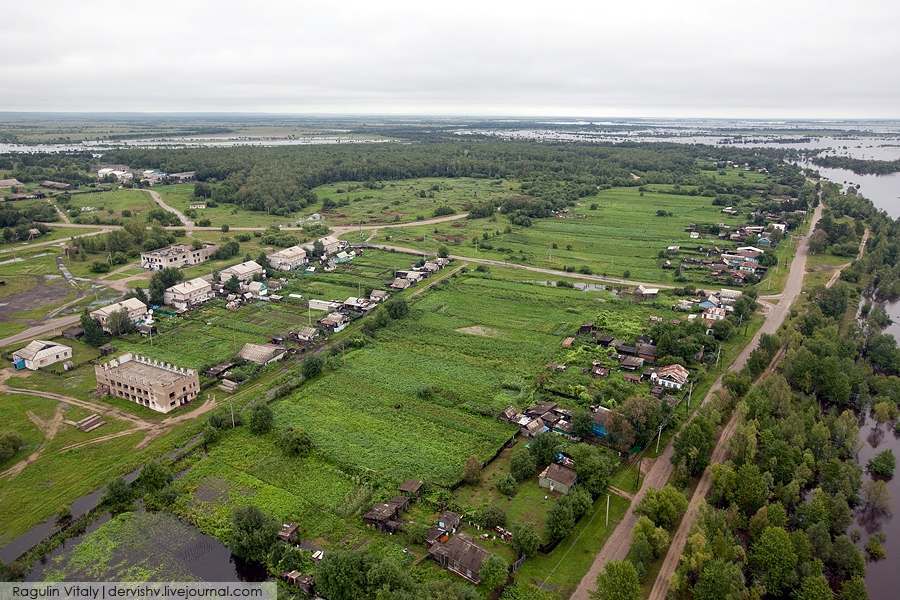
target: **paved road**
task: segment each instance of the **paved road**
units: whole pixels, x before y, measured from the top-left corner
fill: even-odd
[[[572,596],[572,600],[588,600],[591,591],[595,589],[596,578],[609,561],[625,559],[631,545],[633,529],[638,519],[634,510],[650,488],[662,488],[669,479],[674,468],[672,462],[673,444],[670,440],[663,453],[653,463],[633,501],[599,553]],[[809,232],[800,239],[779,303],[769,310],[761,327],[727,370],[733,372],[743,368],[753,350],[758,346],[762,333],[772,334],[781,326],[789,312],[791,305],[801,292],[807,259]],[[686,534],[683,540],[678,537],[681,532],[680,527],[670,546],[670,552],[675,558],[675,567],[686,540]],[[717,391],[722,388],[722,376],[719,376],[701,403],[707,404]],[[821,216],[822,208],[821,202],[814,212],[809,228],[811,233]],[[673,566],[670,571],[661,571],[659,577],[665,580],[666,587],[674,570]],[[667,569],[664,561],[663,569]],[[675,546],[680,542],[680,547]]]

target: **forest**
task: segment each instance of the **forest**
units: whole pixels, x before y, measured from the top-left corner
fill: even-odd
[[[219,202],[278,215],[287,214],[318,201],[311,190],[320,185],[343,181],[397,180],[418,177],[470,177],[519,179],[530,204],[508,209],[525,217],[538,217],[601,188],[638,184],[631,174],[639,172],[641,184],[671,184],[696,185],[698,194],[736,194],[736,187],[706,179],[697,161],[732,160],[779,174],[783,184],[800,189],[799,171],[780,161],[778,153],[672,144],[602,146],[582,144],[534,144],[488,140],[460,142],[425,141],[409,144],[368,144],[251,148],[119,149],[104,154],[103,164],[122,163],[134,168],[155,168],[168,172],[197,171],[197,195]],[[62,155],[32,154],[0,156],[0,168],[24,182],[51,179],[77,184],[93,181],[93,170],[100,163],[88,153]]]

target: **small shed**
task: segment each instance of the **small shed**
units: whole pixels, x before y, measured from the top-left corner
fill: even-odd
[[[552,463],[539,474],[539,486],[563,494],[568,494],[571,488],[577,480],[577,476],[574,470],[556,463]]]
[[[399,487],[399,490],[406,495],[414,497],[418,497],[421,490],[423,486],[423,482],[421,480],[412,479],[404,481]]]

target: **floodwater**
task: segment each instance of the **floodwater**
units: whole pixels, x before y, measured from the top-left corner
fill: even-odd
[[[268,577],[265,566],[244,561],[234,556],[229,549],[214,537],[204,534],[192,526],[167,513],[148,513],[140,511],[131,515],[132,519],[148,520],[147,525],[158,538],[125,540],[116,547],[108,563],[104,565],[87,565],[86,569],[98,569],[93,572],[83,570],[86,566],[67,564],[80,543],[111,519],[107,513],[93,522],[84,534],[71,538],[36,564],[26,577],[26,581],[41,581],[47,576],[85,580],[117,578],[123,573],[118,569],[125,567],[125,573],[148,569],[152,578],[210,581],[264,581]],[[139,536],[145,537],[140,529]]]
[[[900,559],[900,503],[900,474],[896,474],[891,480],[887,481],[891,498],[892,514],[873,516],[858,509],[852,528],[858,529],[862,535],[858,545],[861,549],[872,534],[880,531],[886,534],[887,538],[885,544],[887,559],[867,563],[865,581],[870,600],[895,600],[900,589],[900,570],[898,566]],[[892,424],[884,424],[879,427],[871,416],[867,415],[860,429],[858,439],[861,446],[857,456],[858,464],[864,469],[867,462],[878,453],[888,449],[893,450],[895,456],[900,456],[900,439]],[[870,479],[869,473],[864,473],[863,480]]]
[[[54,516],[35,526],[0,549],[0,562],[10,563],[54,533],[59,530]],[[79,518],[99,506],[105,491],[105,487],[94,491],[75,500],[70,507],[73,519]],[[125,481],[130,483],[139,476],[140,468],[122,477]]]
[[[190,137],[165,137],[116,141],[101,140],[87,141],[80,143],[54,144],[30,144],[0,143],[0,153],[22,153],[101,152],[116,149],[141,148],[190,148],[213,147],[256,146],[266,147],[300,145],[374,143],[395,141],[390,139],[355,135],[312,135],[286,138],[229,137],[225,136]]]
[[[876,207],[885,211],[894,219],[900,218],[900,173],[894,173],[887,175],[858,175],[847,169],[827,168],[815,166],[821,175],[833,182],[846,186],[855,184],[859,186],[859,192],[865,197],[872,201]]]

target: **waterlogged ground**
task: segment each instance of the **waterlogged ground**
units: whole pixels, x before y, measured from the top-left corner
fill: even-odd
[[[46,562],[38,564],[28,576],[28,580],[60,581],[106,581],[199,580],[233,581],[254,577],[232,561],[230,551],[214,538],[207,536],[168,513],[141,512],[120,514],[81,537],[72,540],[49,555]]]

